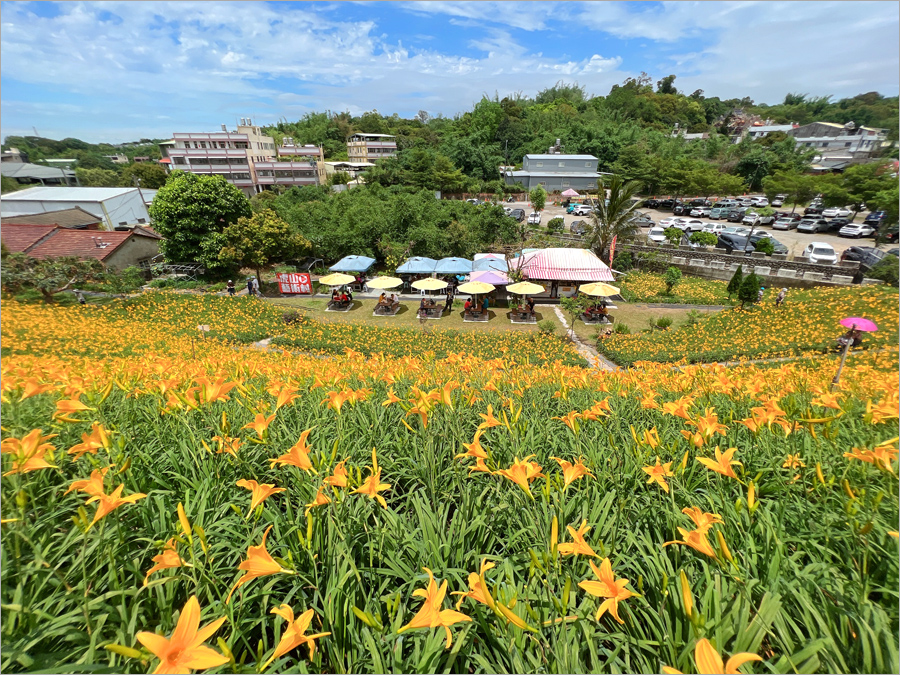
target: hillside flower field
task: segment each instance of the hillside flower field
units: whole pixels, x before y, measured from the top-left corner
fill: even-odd
[[[423,347],[403,355],[345,344],[303,354],[249,349],[244,343],[285,332],[280,312],[260,302],[157,294],[106,307],[43,307],[5,303],[2,319],[2,533],[0,669],[4,672],[746,672],[894,672],[898,671],[898,350],[894,347],[851,356],[837,391],[828,391],[837,359],[738,367],[655,364],[605,373],[583,368],[549,340],[533,363],[502,342],[485,357]],[[196,325],[211,326],[202,339]]]
[[[741,308],[727,308],[703,318],[695,325],[686,325],[674,330],[626,335],[616,335],[601,342],[601,351],[618,364],[627,365],[642,361],[675,362],[685,359],[689,362],[732,361],[744,358],[763,359],[837,350],[836,339],[845,331],[838,322],[845,317],[865,317],[875,321],[880,330],[864,335],[864,347],[877,349],[898,344],[898,297],[896,289],[876,286],[848,288],[823,287],[806,290],[791,289],[783,306],[775,307],[775,293],[770,292],[762,303]]]

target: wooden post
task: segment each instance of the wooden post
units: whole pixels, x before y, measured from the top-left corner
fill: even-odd
[[[840,377],[849,349],[852,343],[852,339],[848,339],[847,343],[844,347],[841,358],[838,370],[832,381],[830,391],[834,391],[837,386],[838,386]]]

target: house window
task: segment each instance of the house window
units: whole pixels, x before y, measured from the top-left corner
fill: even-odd
[[[562,187],[570,187],[570,182],[566,181],[563,181],[561,184]]]
[[[851,145],[851,143],[850,142],[846,142],[845,145],[845,147],[850,147]]]
[[[823,142],[822,145],[823,148],[829,146],[829,143],[827,142]]]
[[[207,148],[206,143],[205,141],[201,141],[200,144],[200,148],[205,149]]]
[[[591,162],[585,162],[585,166],[586,168],[590,168],[591,166]]]
[[[535,167],[543,167],[543,162],[536,162],[535,165]]]

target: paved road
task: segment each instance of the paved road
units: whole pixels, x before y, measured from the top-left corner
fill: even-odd
[[[828,234],[824,233],[812,234],[799,233],[795,230],[785,231],[773,231],[770,225],[756,228],[772,231],[776,240],[787,246],[790,255],[800,255],[809,243],[816,241],[828,243],[834,248],[838,255],[847,248],[851,246],[874,246],[874,240],[870,237],[859,239],[851,239],[840,237],[836,234]],[[545,227],[552,218],[560,216],[564,217],[566,231],[570,229],[572,223],[579,220],[590,220],[586,217],[569,215],[564,213],[565,209],[559,206],[548,205],[543,212],[542,223]],[[652,218],[654,223],[658,223],[662,219],[674,215],[669,211],[643,208],[639,210]],[[503,204],[513,208],[522,208],[526,213],[530,213],[530,206],[524,202]],[[857,217],[855,222],[862,222],[867,212],[863,211]],[[725,222],[703,218],[699,219],[706,223],[720,223]],[[897,244],[884,244],[879,248],[886,249],[893,248]],[[727,225],[739,225],[739,223],[727,223]],[[642,228],[645,233],[648,228]]]

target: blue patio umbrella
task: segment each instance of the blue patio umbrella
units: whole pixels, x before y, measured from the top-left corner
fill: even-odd
[[[431,274],[435,272],[436,261],[426,257],[413,257],[408,259],[395,270],[399,274]]]
[[[459,274],[467,274],[472,273],[473,265],[472,261],[466,259],[454,257],[448,257],[437,262],[434,272],[438,274],[456,275]]]
[[[473,262],[473,271],[483,271],[504,272],[508,271],[508,266],[505,259],[495,258],[483,258]]]
[[[342,272],[346,273],[353,272],[362,273],[366,272],[375,264],[376,260],[365,256],[350,255],[343,258],[329,268],[329,272]]]

